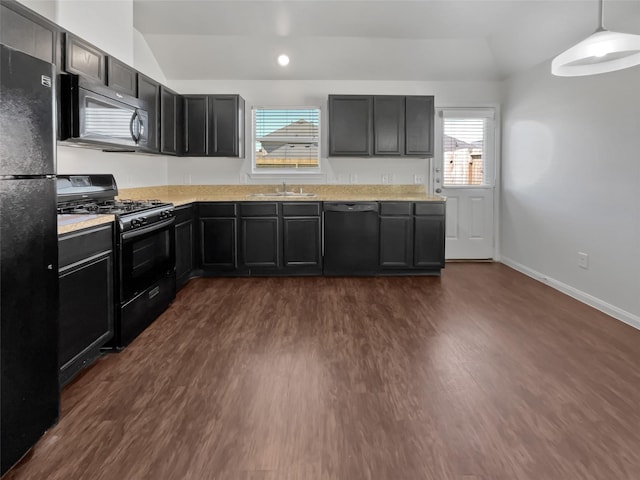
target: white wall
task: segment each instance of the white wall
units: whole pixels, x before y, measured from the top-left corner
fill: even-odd
[[[238,93],[246,100],[246,156],[245,160],[234,158],[168,158],[168,177],[171,184],[223,184],[246,183],[272,183],[282,177],[251,175],[251,106],[320,106],[322,110],[324,139],[321,151],[323,176],[299,176],[290,180],[298,183],[340,183],[377,184],[382,182],[382,175],[391,175],[391,183],[400,184],[413,183],[415,174],[421,174],[428,183],[429,160],[406,158],[327,158],[327,99],[329,94],[378,94],[435,95],[436,106],[486,105],[499,103],[501,83],[497,82],[409,82],[387,81],[237,81],[170,81],[170,87],[181,93]]]
[[[134,66],[133,0],[57,0],[57,17],[54,21],[59,25],[84,39],[129,65]]]
[[[107,153],[100,150],[58,144],[57,151],[57,174],[103,174],[110,173],[114,175],[119,188],[130,188],[134,187],[167,185],[167,157],[163,156],[135,153]]]
[[[505,105],[503,111],[502,194],[501,217],[501,256],[504,261],[572,295],[640,328],[640,165],[640,67],[608,74],[578,78],[561,78],[550,75],[550,63],[546,63],[517,75],[505,82]],[[578,252],[589,253],[589,269],[578,268]]]
[[[134,29],[133,31],[134,51],[134,68],[157,81],[157,82],[167,85],[167,80],[153,53],[144,37],[138,30]]]

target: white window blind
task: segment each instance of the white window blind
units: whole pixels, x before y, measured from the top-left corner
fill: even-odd
[[[491,184],[490,169],[491,162],[488,156],[493,154],[493,140],[489,132],[493,132],[493,110],[465,111],[445,110],[442,112],[443,122],[443,186],[479,186]]]
[[[319,169],[320,121],[320,109],[312,107],[271,108],[255,107],[253,111],[255,147],[254,162],[254,170],[282,169],[305,170]]]

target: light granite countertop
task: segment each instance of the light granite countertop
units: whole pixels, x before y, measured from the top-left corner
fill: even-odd
[[[255,196],[255,194],[267,194],[282,191],[282,185],[175,185],[156,187],[145,187],[126,189],[120,189],[119,198],[142,199],[157,199],[171,203],[178,206],[194,202],[256,201],[260,202],[289,201],[336,201],[340,202],[375,201],[390,201],[443,202],[447,198],[427,194],[423,185],[287,185],[287,191],[299,192],[301,187],[304,193],[312,193],[316,196]]]
[[[115,219],[114,215],[103,215],[81,214],[66,214],[57,216],[57,231],[59,235],[97,226],[108,223],[113,222]]]
[[[424,185],[287,185],[287,191],[299,192],[301,187],[303,192],[316,194],[313,196],[263,196],[253,196],[257,194],[266,194],[281,191],[283,185],[176,185],[120,189],[118,199],[156,199],[179,206],[195,202],[226,202],[249,201],[267,202],[282,201],[328,201],[344,202],[375,201],[443,202],[447,198],[426,194]],[[83,215],[58,215],[58,231],[59,235],[115,221],[114,215]]]

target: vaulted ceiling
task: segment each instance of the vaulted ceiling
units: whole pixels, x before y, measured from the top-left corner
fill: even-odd
[[[241,79],[428,80],[498,80],[547,60],[592,33],[598,24],[598,0],[366,0],[134,0],[134,27],[142,33],[168,79]],[[640,34],[640,0],[605,0],[605,25],[611,30]],[[275,61],[281,52],[288,54],[292,61],[285,69]]]

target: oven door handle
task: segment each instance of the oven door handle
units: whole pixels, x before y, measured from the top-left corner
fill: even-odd
[[[122,240],[125,241],[159,230],[171,225],[175,222],[175,218],[173,217],[145,228],[137,229],[132,231],[126,232],[122,234]]]

